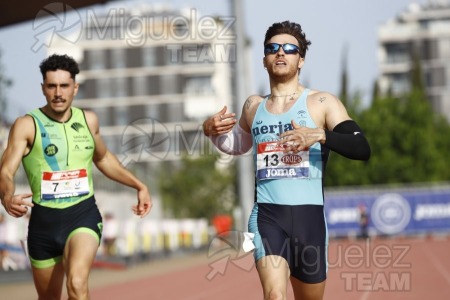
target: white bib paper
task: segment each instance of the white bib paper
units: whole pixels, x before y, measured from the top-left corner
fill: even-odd
[[[41,199],[46,200],[50,200],[71,197],[75,197],[84,195],[89,194],[89,183],[86,169],[81,169],[77,170],[62,171],[46,172],[42,172],[41,189]]]
[[[309,151],[301,151],[297,153],[284,153],[284,148],[276,142],[267,142],[259,143],[257,147],[257,155],[256,176],[258,180],[275,179],[292,179],[309,178]]]

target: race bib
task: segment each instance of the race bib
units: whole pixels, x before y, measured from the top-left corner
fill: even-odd
[[[296,179],[309,177],[309,151],[301,151],[297,153],[283,153],[284,149],[282,145],[278,145],[277,142],[264,142],[257,145],[257,155],[256,176],[258,180],[275,179]]]
[[[47,172],[42,172],[41,189],[41,200],[49,200],[81,196],[89,194],[89,183],[86,169],[80,169],[78,170]]]

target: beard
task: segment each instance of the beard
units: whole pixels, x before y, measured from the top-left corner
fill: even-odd
[[[282,83],[290,81],[296,76],[300,73],[298,72],[297,68],[294,72],[294,70],[290,70],[287,72],[269,72],[269,77],[273,80],[279,83]]]

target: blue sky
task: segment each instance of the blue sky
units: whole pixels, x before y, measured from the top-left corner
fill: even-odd
[[[324,0],[304,1],[280,0],[274,1],[242,0],[245,18],[245,31],[252,44],[251,81],[250,93],[269,92],[267,76],[262,65],[262,45],[265,32],[272,23],[287,20],[294,21],[301,24],[308,38],[312,43],[306,57],[306,61],[299,81],[307,83],[310,88],[327,91],[338,95],[340,85],[339,78],[342,67],[341,61],[344,49],[348,51],[349,84],[352,91],[358,90],[362,92],[366,103],[370,97],[371,87],[378,74],[377,61],[377,28],[403,11],[412,3],[425,3],[430,0],[340,0]],[[1,62],[6,76],[13,80],[14,84],[7,92],[9,101],[8,117],[12,120],[28,111],[45,103],[40,90],[41,79],[38,67],[39,63],[47,55],[45,46],[33,52],[37,30],[32,28],[37,25],[31,21],[6,27],[0,29],[0,48],[2,52]],[[230,1],[184,0],[148,0],[146,1],[116,1],[118,5],[134,3],[163,3],[170,4],[177,8],[195,7],[203,15],[217,15],[232,16]]]

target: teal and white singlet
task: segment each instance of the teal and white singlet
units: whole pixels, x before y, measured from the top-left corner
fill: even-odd
[[[275,147],[281,133],[292,129],[291,120],[293,120],[301,126],[312,128],[317,128],[308,112],[306,101],[309,92],[307,88],[288,112],[281,114],[273,114],[267,111],[266,104],[268,98],[266,97],[259,106],[255,115],[252,127],[254,158],[256,173],[256,198],[258,203],[269,203],[289,205],[295,205],[308,204],[323,205],[322,180],[323,159],[321,153],[321,143],[316,143],[310,147],[309,151],[302,151],[298,153],[282,154],[282,147]],[[293,197],[293,195],[301,195],[301,197]]]
[[[308,111],[307,100],[310,91],[306,88],[287,113],[277,114],[270,113],[266,107],[268,96],[261,102],[256,112],[251,129],[253,138],[253,154],[256,180],[255,203],[249,221],[249,231],[255,234],[254,241],[256,248],[254,254],[256,261],[267,255],[275,255],[284,257],[288,263],[292,276],[306,283],[317,283],[326,280],[327,264],[327,248],[328,240],[325,217],[323,207],[324,203],[323,192],[323,172],[328,156],[329,150],[318,143],[313,144],[308,150],[297,153],[283,153],[283,147],[277,144],[280,133],[294,129],[290,121],[294,120],[297,124],[311,128],[317,128]]]

